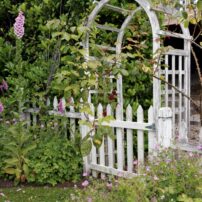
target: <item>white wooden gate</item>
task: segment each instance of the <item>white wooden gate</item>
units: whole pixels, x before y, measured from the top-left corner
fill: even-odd
[[[158,114],[160,107],[171,107],[173,111],[173,126],[174,124],[173,133],[174,137],[180,136],[180,141],[187,141],[187,135],[189,131],[190,103],[188,99],[169,85],[162,82],[158,79],[163,75],[165,77],[165,81],[171,83],[171,85],[175,86],[186,95],[190,97],[190,57],[191,37],[188,28],[185,28],[183,24],[180,24],[181,29],[180,33],[171,32],[167,30],[161,30],[158,18],[156,12],[166,13],[167,16],[178,16],[179,11],[166,7],[161,6],[157,7],[153,7],[147,0],[134,0],[140,6],[133,10],[129,10],[110,4],[111,0],[101,0],[99,1],[95,1],[95,7],[89,16],[86,25],[88,27],[84,44],[84,48],[86,49],[86,59],[87,61],[99,59],[94,57],[92,54],[90,39],[90,28],[96,26],[100,30],[105,30],[117,33],[117,40],[114,47],[105,44],[96,44],[96,46],[114,53],[117,55],[118,65],[121,69],[120,55],[122,50],[122,44],[125,30],[131,21],[134,15],[137,15],[140,10],[144,10],[148,17],[151,25],[153,38],[153,53],[155,58],[156,58],[158,50],[162,47],[159,40],[160,36],[183,39],[183,49],[171,49],[164,53],[165,57],[163,61],[164,63],[154,65],[154,76],[157,77],[153,79],[153,103],[155,124],[158,122]],[[111,26],[101,25],[96,22],[96,17],[101,10],[106,8],[113,12],[122,13],[125,19],[121,26]],[[122,82],[122,76],[120,75],[117,80],[117,87],[118,103],[123,107]]]

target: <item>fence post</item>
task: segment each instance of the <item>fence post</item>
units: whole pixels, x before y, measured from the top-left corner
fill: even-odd
[[[167,148],[171,146],[173,141],[172,130],[173,130],[172,121],[172,110],[168,107],[162,107],[164,108],[160,108],[158,116],[158,145],[162,147],[163,148]]]
[[[85,156],[83,158],[83,171],[84,173],[88,173],[90,172],[89,163],[89,155]],[[86,136],[89,131],[89,129],[86,125],[82,125],[81,123],[80,127],[80,131],[82,139]],[[81,120],[86,120],[86,118],[84,114],[85,113],[81,113]]]

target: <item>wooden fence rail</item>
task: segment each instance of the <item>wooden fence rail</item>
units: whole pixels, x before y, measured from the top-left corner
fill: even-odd
[[[106,174],[120,175],[124,177],[130,177],[136,175],[138,172],[140,167],[147,161],[151,159],[156,152],[156,148],[159,144],[164,147],[169,147],[172,143],[172,114],[170,108],[164,108],[160,109],[158,123],[154,123],[153,110],[152,105],[147,112],[147,118],[145,119],[143,110],[141,106],[138,107],[137,111],[133,111],[131,106],[128,105],[124,113],[119,104],[114,110],[110,104],[104,107],[101,103],[96,108],[92,103],[90,106],[92,113],[91,115],[78,112],[76,112],[73,104],[73,100],[72,98],[70,107],[66,107],[65,99],[59,100],[55,97],[52,103],[49,99],[46,104],[54,109],[48,111],[48,114],[63,118],[67,118],[67,121],[70,128],[68,128],[71,138],[73,138],[77,127],[79,128],[82,139],[88,134],[91,129],[85,125],[78,125],[78,120],[83,120],[89,117],[89,120],[93,120],[101,118],[105,115],[114,117],[110,122],[102,122],[101,125],[112,128],[116,139],[112,140],[109,136],[103,137],[102,146],[98,149],[93,145],[91,153],[83,158],[84,164],[84,172],[92,172],[93,176],[97,177],[100,172],[103,179]],[[35,108],[27,110],[26,115],[28,125],[33,125],[37,124],[37,114],[40,110]],[[59,108],[62,101],[63,108],[61,113]],[[91,135],[95,134],[97,130],[93,130]],[[135,113],[137,120],[133,119]],[[65,121],[65,127],[67,124]]]

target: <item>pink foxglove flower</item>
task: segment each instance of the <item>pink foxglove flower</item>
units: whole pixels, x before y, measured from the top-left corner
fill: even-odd
[[[8,85],[6,81],[4,80],[3,79],[2,84],[4,90],[8,90]]]
[[[4,110],[4,107],[2,103],[0,101],[0,112],[1,114]]]
[[[21,39],[23,37],[24,33],[24,26],[25,18],[22,11],[20,11],[16,19],[15,18],[14,28],[14,32],[18,39]]]
[[[60,113],[64,113],[65,109],[65,107],[61,98],[58,104],[58,110]]]

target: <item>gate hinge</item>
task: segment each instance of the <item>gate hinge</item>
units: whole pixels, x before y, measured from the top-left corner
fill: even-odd
[[[155,131],[156,128],[154,123],[150,125],[145,127],[148,129],[152,129],[151,130]]]

